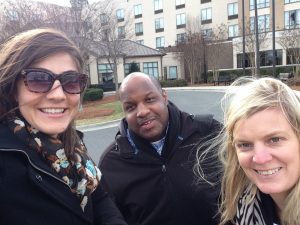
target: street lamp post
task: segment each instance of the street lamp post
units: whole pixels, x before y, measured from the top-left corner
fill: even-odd
[[[254,76],[259,76],[260,72],[259,69],[260,71],[260,62],[259,49],[259,45],[258,28],[258,21],[257,4],[257,0],[254,0],[255,14],[254,22],[255,24],[255,42],[256,47],[255,51],[256,59],[255,72]]]
[[[245,10],[244,6],[245,8],[244,0],[242,0],[242,30],[243,42],[242,40],[243,44],[242,45],[243,47],[242,52],[243,50],[242,57],[242,62],[243,72],[243,76],[245,76]]]
[[[275,0],[272,0],[272,73],[275,78],[276,76],[276,63],[275,46]]]

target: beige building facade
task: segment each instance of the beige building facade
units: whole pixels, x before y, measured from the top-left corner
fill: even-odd
[[[227,53],[232,48],[232,56],[231,60],[226,59],[219,69],[241,68],[241,54],[242,26],[243,22],[249,31],[246,35],[254,30],[254,23],[255,13],[254,0],[168,0],[124,0],[119,2],[116,11],[117,17],[126,20],[130,20],[133,32],[133,40],[152,48],[161,49],[176,45],[179,42],[183,40],[185,35],[188,31],[188,24],[193,21],[198,21],[201,31],[205,34],[209,36],[212,31],[221,25],[226,26],[227,32],[227,38],[224,42]],[[270,66],[270,51],[272,48],[272,3],[275,2],[275,25],[276,35],[277,65],[284,65],[288,64],[287,54],[285,50],[279,43],[278,38],[282,35],[282,31],[286,29],[295,29],[300,27],[300,0],[256,0],[258,11],[258,26],[260,32],[265,33],[264,42],[260,45],[261,56],[261,66]],[[177,78],[184,77],[184,70],[182,62],[178,61],[178,57],[170,55],[173,53],[169,53],[163,57],[162,65],[167,77],[174,77],[173,75],[169,76],[168,72],[170,67],[172,68],[177,67]],[[253,53],[252,49],[248,48],[249,55]],[[244,18],[242,15],[243,8],[242,7],[244,1]],[[119,25],[122,26],[122,21]]]

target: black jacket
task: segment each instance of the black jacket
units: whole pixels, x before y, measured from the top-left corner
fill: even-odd
[[[193,116],[180,111],[171,103],[169,103],[169,127],[161,157],[147,141],[137,136],[133,136],[134,142],[139,150],[136,155],[131,145],[128,141],[126,133],[127,125],[124,119],[121,123],[115,142],[108,148],[99,165],[103,175],[105,188],[111,193],[128,224],[133,225],[212,225],[217,224],[217,201],[219,194],[219,185],[211,186],[208,183],[196,184],[196,177],[192,170],[195,163],[195,154],[199,141],[208,135],[212,135],[220,128],[220,124],[209,116],[195,120]],[[212,161],[216,167],[210,165],[210,169],[206,168],[205,172],[211,172],[217,168],[217,161]]]
[[[88,225],[96,224],[94,225],[126,225],[120,213],[109,197],[105,194],[100,185],[93,193],[85,209],[84,213],[80,206],[79,199],[73,194],[69,188],[51,169],[42,158],[34,150],[30,149],[17,139],[11,131],[5,125],[0,125],[0,224],[11,225]]]

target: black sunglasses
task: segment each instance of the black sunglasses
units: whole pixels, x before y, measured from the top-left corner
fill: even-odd
[[[79,94],[83,92],[86,86],[88,76],[74,71],[67,71],[60,74],[55,74],[48,70],[40,68],[34,68],[30,69],[24,69],[20,72],[24,80],[25,86],[27,86],[28,90],[32,92],[39,93],[45,93],[49,91],[52,87],[55,81],[55,80],[59,80],[64,92],[71,94]]]

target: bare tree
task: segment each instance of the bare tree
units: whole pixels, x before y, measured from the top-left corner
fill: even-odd
[[[199,18],[189,17],[187,21],[186,28],[186,37],[182,40],[177,43],[178,57],[182,59],[184,63],[186,69],[185,69],[188,73],[190,77],[190,83],[193,84],[201,81],[201,74],[203,70],[203,66],[206,62],[205,61],[205,52],[206,44],[204,40],[204,37],[201,31],[201,23],[199,20]]]
[[[282,47],[286,52],[287,56],[289,59],[291,64],[295,64],[296,66],[296,71],[292,71],[298,76],[300,75],[300,66],[299,68],[300,60],[300,29],[289,29],[283,31],[277,41]]]
[[[45,15],[41,9],[39,3],[34,3],[34,4],[29,1],[25,0],[9,0],[0,3],[0,9],[1,7],[0,16],[0,41],[2,42],[6,40],[7,38],[12,36],[18,33],[26,30],[35,28],[40,27],[44,24]]]
[[[255,32],[250,22],[248,22],[245,26],[245,50],[251,65],[251,72],[252,76],[256,76],[257,73],[258,75],[258,71],[256,71],[257,66],[256,63],[256,57],[260,57],[260,55],[258,56],[255,55],[256,43],[258,44],[260,48],[265,48],[265,47],[267,43],[268,33],[261,27],[259,27],[258,39],[258,43],[256,40]],[[235,45],[239,52],[242,52],[242,39],[239,40],[241,41],[236,42]]]
[[[131,20],[130,19],[119,22],[116,16],[116,9],[117,7],[116,2],[106,1],[106,8],[102,12],[102,13],[99,17],[99,22],[102,26],[101,33],[98,33],[98,41],[95,43],[98,50],[101,54],[101,58],[107,61],[110,68],[113,72],[115,87],[116,91],[118,90],[118,86],[119,80],[118,82],[117,66],[120,62],[124,55],[124,51],[127,46],[127,42],[123,39],[132,39],[133,36]]]
[[[226,56],[226,48],[224,48],[223,44],[226,39],[227,41],[227,26],[224,24],[222,24],[213,29],[213,30],[210,36],[206,38],[205,39],[205,40],[207,44],[207,59],[210,64],[209,64],[211,69],[213,73],[213,78],[214,80],[218,80],[219,74],[219,69],[221,68],[222,62]]]

